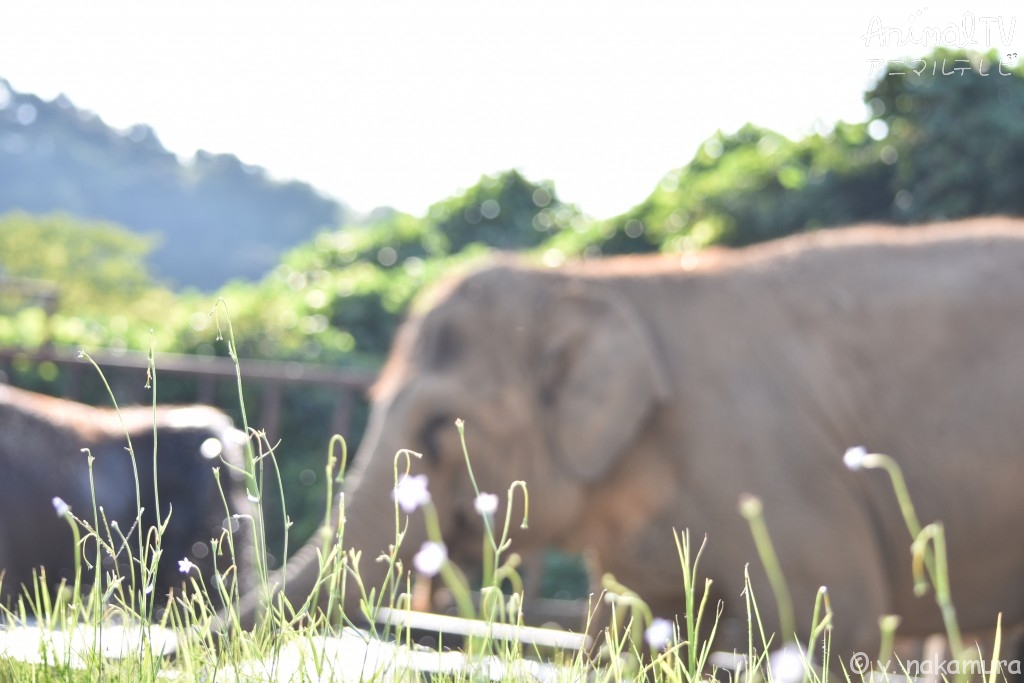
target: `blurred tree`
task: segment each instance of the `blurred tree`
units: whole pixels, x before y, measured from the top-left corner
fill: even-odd
[[[485,176],[474,186],[461,195],[432,205],[427,217],[447,242],[448,253],[458,253],[471,244],[476,243],[503,250],[518,250],[536,247],[551,235],[565,228],[580,213],[558,200],[551,183],[536,184],[528,181],[514,170],[492,177]]]
[[[718,133],[704,143],[688,165],[667,174],[649,198],[621,216],[590,225],[580,234],[559,234],[547,243],[571,254],[605,254],[694,249],[713,244],[740,246],[805,230],[868,221],[907,223],[994,213],[1024,214],[1019,159],[1024,151],[1024,69],[1000,63],[997,53],[983,55],[939,49],[922,60],[905,60],[912,68],[886,73],[864,97],[874,116],[865,123],[839,123],[830,131],[817,132],[796,141],[750,124],[731,134]]]
[[[53,282],[59,291],[61,310],[72,310],[82,313],[107,311],[129,305],[156,285],[146,268],[145,258],[154,246],[154,238],[137,235],[111,223],[81,221],[66,214],[31,215],[15,211],[0,217],[0,274],[12,277],[40,279]]]
[[[383,356],[410,300],[423,285],[492,249],[525,249],[543,244],[546,237],[586,223],[577,209],[559,201],[551,183],[532,183],[515,170],[491,177],[486,176],[468,191],[433,205],[422,219],[395,211],[385,212],[367,224],[323,233],[310,243],[296,248],[284,257],[282,264],[259,287],[300,292],[307,302],[317,303],[319,314],[325,315],[331,329],[346,334],[345,349]],[[275,300],[265,293],[258,296],[264,301]]]
[[[839,124],[827,134],[816,133],[796,142],[772,131],[749,124],[730,136],[719,132],[703,144],[689,164],[666,175],[648,199],[619,217],[592,224],[580,233],[555,236],[546,246],[557,246],[568,253],[595,256],[663,250],[678,251],[698,249],[714,244],[740,246],[811,228],[885,218],[891,201],[890,184],[894,171],[882,158],[882,146],[868,135],[866,124]]]
[[[889,217],[902,223],[993,213],[1024,214],[1024,195],[1020,191],[1023,182],[1020,160],[1024,155],[1024,68],[1011,66],[994,51],[984,55],[939,49],[920,61],[907,60],[906,76],[887,74],[865,97],[876,116],[871,123],[887,133],[887,140],[898,157],[890,189],[899,197]]]

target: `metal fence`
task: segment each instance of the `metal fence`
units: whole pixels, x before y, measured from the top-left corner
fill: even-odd
[[[335,402],[330,428],[333,433],[347,434],[351,423],[354,400],[365,393],[377,375],[374,371],[306,363],[241,359],[237,368],[245,385],[259,385],[263,390],[258,423],[271,439],[280,437],[282,397],[285,389],[297,385],[313,385],[331,387]],[[228,358],[164,353],[157,356],[155,365],[159,374],[193,377],[197,383],[196,403],[213,404],[218,383],[235,381],[237,377],[235,362]],[[91,364],[74,348],[51,345],[33,349],[0,349],[0,370],[9,378],[18,363],[54,363],[67,377],[63,393],[66,398],[77,399],[83,372],[92,372]],[[119,395],[125,396],[126,387],[133,387],[137,395],[126,395],[126,402],[142,402],[144,398],[145,377],[149,367],[149,354],[135,351],[102,350],[88,354],[101,368],[121,371]]]

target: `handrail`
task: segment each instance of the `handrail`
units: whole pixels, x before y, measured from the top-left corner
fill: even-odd
[[[245,381],[262,384],[264,388],[260,418],[261,427],[269,436],[279,436],[284,391],[289,386],[300,384],[336,388],[334,414],[331,420],[331,429],[336,433],[347,434],[351,423],[353,400],[356,394],[365,394],[375,380],[377,372],[363,368],[351,368],[287,361],[240,359],[237,370]],[[158,353],[154,359],[157,373],[193,376],[199,380],[198,403],[212,403],[216,381],[236,377],[236,365],[230,358],[169,353]],[[21,359],[38,363],[46,361],[66,365],[72,378],[67,398],[75,398],[74,379],[89,362],[77,349],[69,346],[46,345],[36,348],[0,348],[0,368]],[[149,355],[138,351],[100,349],[89,353],[89,357],[102,368],[146,372],[149,368]]]
[[[39,299],[43,304],[47,315],[51,315],[56,310],[59,300],[59,290],[54,282],[46,280],[9,276],[0,274],[0,291],[11,291],[22,295]]]
[[[319,364],[302,363],[294,361],[278,361],[247,359],[240,359],[239,367],[242,377],[257,381],[313,384],[337,386],[364,391],[371,386],[377,374],[374,370],[359,368],[348,368]],[[157,372],[164,373],[210,375],[218,377],[234,377],[236,373],[235,365],[231,358],[170,353],[158,353],[155,358]],[[45,346],[36,349],[13,348],[0,348],[0,359],[26,358],[35,361],[48,361],[72,364],[85,364],[89,362],[80,356],[78,349],[65,346]],[[148,354],[137,351],[115,351],[107,349],[88,352],[89,356],[102,367],[146,370],[149,366]]]

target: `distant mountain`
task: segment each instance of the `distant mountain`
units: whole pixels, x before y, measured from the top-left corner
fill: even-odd
[[[6,80],[0,79],[0,213],[16,209],[37,213],[61,210],[86,218],[114,221],[136,232],[158,235],[158,245],[150,257],[153,273],[175,286],[194,286],[211,291],[231,278],[256,279],[275,265],[283,251],[308,239],[321,228],[338,226],[350,216],[347,207],[318,193],[308,183],[273,181],[262,168],[243,164],[234,155],[200,152],[186,165],[163,147],[152,128],[140,124],[123,131],[112,128],[91,112],[76,108],[63,94],[50,102],[12,90]]]

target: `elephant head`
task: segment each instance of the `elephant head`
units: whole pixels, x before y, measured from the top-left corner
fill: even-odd
[[[221,464],[220,482],[233,513],[246,513],[246,499],[238,472],[242,464],[241,446],[244,439],[224,413],[207,406],[160,407],[155,414],[152,407],[124,407],[119,413],[0,385],[0,464],[5,474],[0,480],[0,569],[4,574],[1,598],[6,601],[18,598],[35,571],[44,566],[50,584],[72,577],[76,549],[69,524],[55,514],[52,501],[59,497],[77,517],[92,525],[100,514],[100,535],[106,540],[124,533],[135,558],[139,558],[138,528],[146,538],[159,521],[168,520],[160,544],[162,551],[149,587],[160,605],[171,589],[180,589],[187,579],[179,570],[178,560],[189,559],[206,582],[212,580],[218,567],[223,571],[228,561],[215,556],[210,539],[219,538],[228,513],[212,469]],[[116,560],[103,553],[104,570],[111,570],[116,562],[123,577],[134,569],[123,550]],[[90,560],[96,546],[90,543],[83,551]],[[135,456],[134,468],[127,447],[130,440]],[[235,547],[246,546],[239,537]],[[82,578],[91,582],[91,571]]]
[[[548,544],[581,547],[580,520],[588,486],[608,477],[669,393],[659,370],[658,353],[639,317],[615,293],[594,280],[528,269],[509,263],[489,267],[438,286],[421,298],[397,335],[392,352],[374,389],[368,429],[345,482],[345,546],[362,551],[360,573],[367,587],[380,585],[386,566],[373,561],[394,542],[395,453],[406,448],[423,455],[411,460],[411,474],[426,474],[449,556],[459,562],[478,562],[484,530],[482,519],[474,510],[474,496],[455,420],[463,419],[469,458],[480,490],[502,495],[514,480],[524,480],[530,492],[530,530],[513,529],[513,549],[526,551]],[[302,603],[313,589],[318,571],[319,534],[289,561],[286,574],[274,580],[293,606]],[[413,516],[399,554],[406,567],[426,535],[421,517]],[[258,601],[251,597],[242,603],[241,618],[246,627],[255,623]],[[355,594],[346,595],[346,610],[358,604]]]

